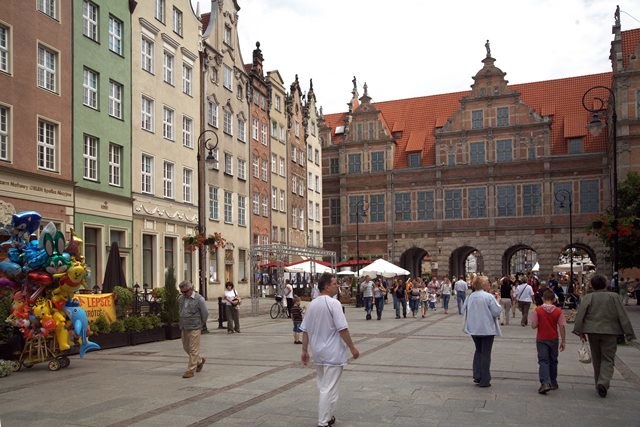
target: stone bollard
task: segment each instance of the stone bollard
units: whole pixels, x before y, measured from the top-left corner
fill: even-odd
[[[218,329],[224,329],[223,322],[227,321],[226,316],[225,304],[223,303],[223,299],[222,297],[218,297],[218,308],[219,312],[218,317]]]

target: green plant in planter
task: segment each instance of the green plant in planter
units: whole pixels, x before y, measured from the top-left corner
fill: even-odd
[[[7,292],[0,297],[0,341],[8,342],[14,337],[16,329],[12,326],[5,322],[5,321],[9,316],[11,312],[12,301],[13,299],[11,294]]]
[[[140,332],[144,329],[141,320],[141,318],[137,316],[130,316],[124,319],[124,327],[127,332]]]
[[[13,371],[13,362],[0,359],[0,377],[4,377],[10,375]]]
[[[107,334],[111,332],[111,326],[107,318],[102,313],[96,320],[92,322],[93,324],[91,328],[92,332],[96,333],[97,334]]]
[[[133,302],[134,296],[132,289],[120,286],[114,286],[113,292],[116,308],[116,314],[118,318],[122,318],[131,311]]]
[[[149,330],[153,328],[151,319],[147,316],[142,316],[144,317],[140,317],[140,325],[141,323],[142,330]]]
[[[149,319],[149,320],[151,324],[151,328],[157,328],[161,326],[163,324],[159,315],[152,314],[152,315],[145,316]]]
[[[178,297],[178,291],[176,285],[176,280],[174,268],[170,267],[165,274],[164,295],[162,302],[162,319],[164,322],[169,324],[178,322],[179,318],[179,313],[177,301]]]
[[[125,332],[125,328],[124,321],[122,320],[116,320],[110,324],[110,326],[111,332],[116,333],[120,333]]]

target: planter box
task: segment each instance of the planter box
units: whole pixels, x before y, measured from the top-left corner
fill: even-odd
[[[179,327],[179,324],[175,323],[173,324],[165,324],[164,326],[165,334],[165,338],[168,340],[173,340],[181,338],[181,331]]]
[[[10,340],[6,341],[0,341],[0,359],[9,360],[18,360],[23,349],[23,340],[21,336],[15,335]]]
[[[165,331],[163,327],[159,327],[153,329],[141,331],[142,332],[128,332],[130,345],[135,345],[165,340]]]
[[[89,339],[94,342],[100,345],[102,349],[116,348],[125,346],[129,345],[129,338],[128,333],[124,332],[113,332],[108,334],[92,335]]]

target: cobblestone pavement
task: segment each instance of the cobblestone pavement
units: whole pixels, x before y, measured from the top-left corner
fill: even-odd
[[[572,426],[640,426],[640,344],[619,346],[614,377],[607,399],[600,398],[594,389],[591,366],[577,362],[578,338],[569,332],[567,349],[560,355],[559,390],[539,396],[534,331],[520,326],[518,320],[503,328],[503,337],[496,339],[493,350],[492,387],[483,389],[474,386],[471,376],[472,342],[462,331],[462,321],[454,305],[447,316],[439,309],[424,318],[395,319],[390,304],[385,305],[382,321],[366,320],[362,308],[346,307],[346,313],[352,333],[362,357],[350,362],[341,380],[336,427],[415,426]],[[272,320],[265,312],[271,304],[271,300],[259,300],[260,315],[250,317],[244,303],[241,313],[241,334],[228,335],[213,319],[209,324],[211,333],[202,337],[203,353],[207,360],[203,370],[190,380],[181,378],[187,362],[179,340],[167,341],[90,353],[82,360],[73,355],[70,368],[50,373],[44,363],[0,379],[0,422],[3,427],[18,426],[290,426],[316,426],[317,394],[313,370],[299,364],[300,346],[293,344],[291,321],[284,319]],[[627,306],[638,336],[640,332],[640,305]]]

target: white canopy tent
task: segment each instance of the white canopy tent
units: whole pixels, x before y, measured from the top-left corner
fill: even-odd
[[[284,267],[284,270],[288,272],[312,273],[312,267],[314,273],[321,274],[326,272],[333,273],[333,269],[317,262],[308,260],[292,265]]]
[[[356,273],[353,271],[347,270],[343,270],[336,273],[339,276],[354,276]]]
[[[595,265],[590,262],[576,262],[574,261],[573,265],[573,269],[574,273],[584,272],[591,271],[595,270]],[[553,271],[558,273],[562,272],[563,273],[571,271],[571,263],[563,263],[565,264],[560,264],[553,267]]]
[[[409,275],[410,272],[390,262],[381,258],[376,260],[372,263],[360,269],[359,274],[361,277],[365,275],[375,276],[380,275],[384,277],[392,277],[405,275]]]

